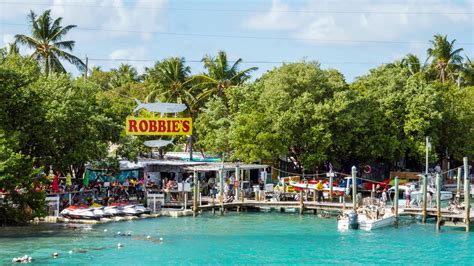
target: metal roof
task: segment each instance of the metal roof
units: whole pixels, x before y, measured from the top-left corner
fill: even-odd
[[[264,169],[269,167],[268,165],[258,164],[253,164],[231,163],[217,163],[209,162],[202,165],[190,166],[184,167],[187,169],[185,170],[195,171],[199,171],[203,172],[210,171],[217,171],[222,170],[229,171],[234,171],[237,166],[241,169],[245,170],[260,169]]]

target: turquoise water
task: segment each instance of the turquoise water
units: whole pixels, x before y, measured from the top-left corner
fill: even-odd
[[[474,265],[474,244],[473,235],[458,229],[444,228],[441,233],[436,233],[434,224],[420,224],[413,220],[403,222],[399,228],[387,228],[370,232],[358,231],[338,232],[335,218],[325,219],[309,214],[302,216],[286,213],[249,213],[239,214],[231,213],[224,216],[203,215],[196,218],[189,217],[148,219],[130,222],[121,222],[94,226],[90,229],[69,229],[62,226],[35,226],[15,228],[0,228],[0,265],[10,264],[11,258],[28,254],[35,260],[33,264],[43,265],[127,265],[184,264],[316,264],[330,263],[351,264],[441,264]],[[117,231],[125,232],[132,231],[132,237],[114,237]],[[67,254],[69,250],[82,250],[87,252]],[[60,256],[54,260],[51,256],[52,252],[59,252]],[[123,248],[117,249],[117,243],[124,244]],[[153,240],[146,240],[147,235],[151,236]],[[163,242],[155,241],[163,236]]]

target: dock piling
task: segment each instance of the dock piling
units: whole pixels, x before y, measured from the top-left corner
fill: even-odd
[[[356,197],[357,193],[356,176],[356,171],[357,171],[355,166],[353,166],[352,169],[352,192],[353,210],[356,211],[357,209],[357,202]]]
[[[399,215],[398,213],[399,205],[398,207],[399,195],[399,181],[398,176],[395,176],[395,188],[394,203],[394,207],[395,221],[395,225],[398,226]]]
[[[241,195],[240,190],[241,192],[240,187],[241,182],[240,177],[240,168],[238,164],[235,168],[235,180],[238,182],[235,182],[235,189],[236,200],[238,201]]]
[[[331,171],[329,174],[329,199],[331,203],[333,200],[333,175],[334,175]]]
[[[300,214],[302,215],[304,212],[304,207],[303,194],[303,190],[301,190],[300,193],[300,199],[299,197],[300,205],[299,203],[300,207]]]
[[[462,167],[458,167],[457,174],[457,182],[456,195],[459,199],[460,198],[461,192],[461,187],[462,177],[463,179],[462,174]]]
[[[470,232],[470,183],[469,172],[468,161],[468,157],[464,157],[463,159],[464,167],[464,182],[465,182],[464,187],[464,191],[465,211],[465,216],[466,232]]]
[[[422,185],[422,223],[426,223],[427,213],[426,206],[427,208],[427,179],[428,177],[426,173],[424,176],[423,174]]]
[[[194,217],[197,215],[198,209],[197,203],[198,191],[198,172],[194,171],[193,174],[193,215]]]
[[[436,176],[436,203],[437,217],[436,230],[439,231],[441,226],[441,218],[442,220],[441,213],[441,178],[439,173],[437,173]]]

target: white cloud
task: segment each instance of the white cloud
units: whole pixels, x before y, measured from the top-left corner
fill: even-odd
[[[124,37],[132,35],[136,36],[135,31],[150,32],[164,30],[164,21],[161,8],[166,7],[167,0],[156,0],[154,1],[140,0],[133,2],[122,0],[104,0],[92,3],[88,1],[81,5],[77,1],[71,0],[54,0],[55,6],[52,7],[52,13],[56,16],[62,16],[67,24],[75,24],[84,29],[109,29],[118,31],[88,31],[82,32],[82,37],[93,39],[101,38],[106,39]],[[145,39],[149,39],[151,34],[145,33],[138,35]]]
[[[244,26],[250,29],[263,30],[289,30],[293,29],[302,23],[304,19],[293,16],[287,16],[287,12],[291,11],[290,6],[282,3],[278,0],[273,0],[272,5],[270,9],[267,13],[255,16],[250,18],[244,22]]]
[[[2,43],[1,47],[4,47],[11,43],[13,43],[15,39],[14,36],[15,35],[9,34],[3,34],[2,39]]]
[[[256,15],[246,19],[243,23],[244,27],[255,30],[274,30],[287,31],[289,37],[307,39],[316,39],[312,42],[319,43],[315,40],[329,41],[334,40],[397,40],[404,37],[417,37],[416,32],[436,28],[440,29],[447,24],[467,24],[472,23],[472,15],[464,14],[474,9],[472,1],[457,3],[441,0],[430,1],[428,6],[425,1],[401,1],[397,3],[369,0],[363,2],[335,0],[313,1],[308,0],[297,7],[292,7],[279,1],[273,1],[272,5],[266,13]]]
[[[111,52],[109,56],[110,59],[116,60],[121,59],[134,60],[139,59],[143,59],[146,53],[146,49],[142,46],[143,47],[133,48],[117,49]]]
[[[117,49],[111,52],[108,57],[113,60],[117,60],[116,62],[112,62],[109,66],[110,68],[114,67],[118,67],[121,63],[128,63],[136,67],[139,72],[143,72],[145,66],[146,67],[152,63],[148,61],[132,61],[135,60],[142,60],[147,58],[147,48],[144,46],[134,48],[129,48]],[[131,62],[127,62],[128,59]]]

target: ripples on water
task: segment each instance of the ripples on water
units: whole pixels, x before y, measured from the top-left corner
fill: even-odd
[[[35,264],[54,265],[76,264],[115,265],[186,264],[322,264],[329,263],[352,264],[453,264],[474,265],[474,257],[471,253],[474,243],[472,236],[459,229],[444,228],[441,233],[437,233],[433,224],[420,224],[413,220],[404,220],[398,228],[386,228],[370,232],[358,231],[338,232],[336,219],[323,219],[309,214],[302,216],[286,213],[250,213],[240,214],[230,213],[224,216],[205,215],[194,218],[190,217],[149,219],[137,221],[113,223],[91,227],[87,226],[72,228],[59,225],[0,228],[0,264],[8,264],[12,258],[26,254],[33,257]],[[133,236],[115,236],[118,231],[125,233],[131,231]],[[51,255],[55,251],[61,255],[54,260]],[[117,248],[118,243],[123,244],[124,248]],[[164,238],[163,242],[158,241],[160,237]],[[73,249],[72,255],[67,253]]]

